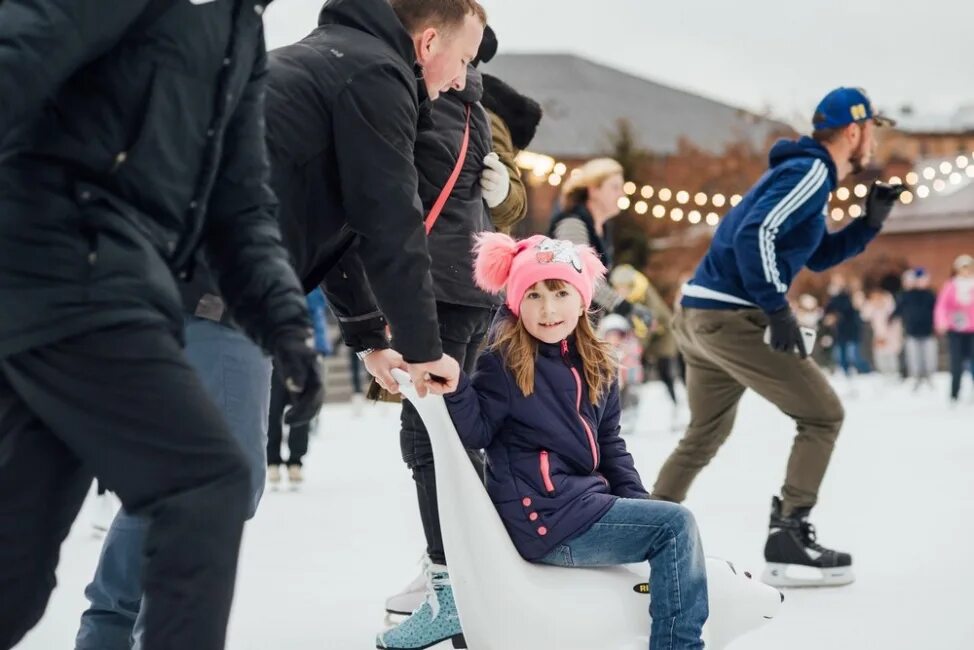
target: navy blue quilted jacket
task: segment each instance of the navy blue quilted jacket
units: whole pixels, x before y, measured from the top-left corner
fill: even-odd
[[[462,376],[457,392],[445,397],[450,414],[466,448],[485,448],[488,465],[486,487],[521,555],[528,560],[541,559],[560,543],[583,532],[603,516],[618,497],[641,498],[648,496],[619,431],[620,402],[617,384],[596,405],[590,402],[580,359],[574,347],[573,338],[556,345],[539,344],[534,393],[525,398],[497,351],[487,351],[480,357],[473,377]]]

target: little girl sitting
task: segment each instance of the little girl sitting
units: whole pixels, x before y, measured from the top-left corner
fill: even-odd
[[[592,249],[536,235],[518,242],[503,234],[489,233],[477,237],[475,272],[478,285],[492,293],[506,292],[506,317],[493,327],[491,346],[481,355],[473,378],[462,375],[456,392],[445,397],[449,411],[465,447],[487,450],[486,488],[520,554],[529,561],[568,567],[604,566],[649,561],[651,569],[651,650],[702,649],[701,629],[709,614],[704,556],[695,521],[688,509],[672,503],[650,500],[619,431],[620,404],[616,363],[611,349],[596,337],[586,313],[596,282],[606,271]]]

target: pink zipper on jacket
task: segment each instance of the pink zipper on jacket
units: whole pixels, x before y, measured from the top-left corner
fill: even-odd
[[[546,491],[550,493],[554,492],[555,488],[550,476],[550,471],[549,452],[546,450],[542,450],[539,455],[540,471]]]
[[[582,415],[581,411],[582,389],[582,381],[577,369],[572,365],[568,356],[568,339],[561,341],[561,348],[562,358],[572,373],[576,384],[576,411],[587,435],[593,459],[593,473],[598,469],[599,461],[599,452],[595,437],[588,423]]]

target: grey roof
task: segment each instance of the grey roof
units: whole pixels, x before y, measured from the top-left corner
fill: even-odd
[[[785,124],[764,118],[744,110],[620,71],[571,54],[507,54],[496,56],[484,69],[540,103],[546,113],[530,149],[563,158],[583,158],[607,152],[609,136],[619,118],[626,118],[633,124],[640,148],[663,154],[675,152],[679,138],[684,137],[707,151],[718,153],[728,144],[745,140],[762,149],[771,135],[790,128]]]
[[[974,229],[974,181],[964,169],[959,184],[948,184],[942,192],[931,191],[927,198],[918,198],[908,205],[897,205],[893,211],[884,232],[891,233],[901,233],[931,231]],[[915,164],[914,171],[918,173],[927,166],[938,167],[940,162],[954,159],[924,159]],[[922,184],[929,186],[931,182],[923,180]]]
[[[907,133],[962,133],[974,131],[974,103],[960,107],[952,113],[918,113],[901,111],[895,117],[897,121],[897,129]]]

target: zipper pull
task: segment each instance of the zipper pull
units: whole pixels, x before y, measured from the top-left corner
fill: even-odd
[[[566,338],[560,342],[561,355],[564,362],[568,367],[571,367],[571,363],[568,355],[569,351],[568,342]]]

